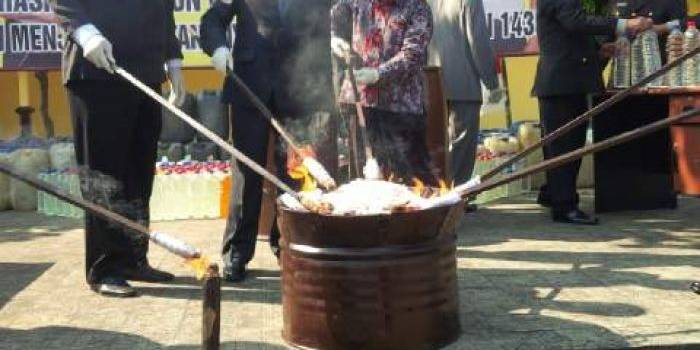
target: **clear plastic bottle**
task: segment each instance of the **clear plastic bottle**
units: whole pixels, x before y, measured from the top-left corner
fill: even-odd
[[[620,36],[616,42],[616,54],[613,63],[613,88],[626,88],[630,86],[631,82],[631,45],[629,39],[625,36]]]
[[[687,60],[682,64],[684,82],[684,86],[695,86],[698,82],[698,59],[697,57]],[[688,27],[684,34],[683,49],[684,54],[689,52],[697,48],[699,44],[698,41],[700,38],[700,33],[698,30],[694,21],[688,21]]]
[[[73,195],[79,198],[83,198],[82,197],[80,186],[80,180],[78,175],[74,170],[68,173],[69,179],[69,192]],[[82,210],[76,206],[70,204],[70,217],[75,218],[83,218],[84,214]]]
[[[666,46],[667,60],[669,62],[673,62],[683,55],[683,44],[684,36],[681,30],[678,26],[675,25],[668,37]],[[666,81],[668,86],[673,87],[683,86],[684,83],[683,78],[683,71],[682,67],[676,67],[669,72],[666,76]]]
[[[46,210],[47,195],[46,193],[42,191],[38,191],[37,194],[37,212],[40,214],[45,214]],[[46,174],[47,173],[43,172],[39,174],[38,175],[38,179],[42,181],[46,181]]]
[[[632,40],[630,51],[631,78],[630,82],[633,85],[637,83],[644,78],[644,57],[643,46],[641,38],[639,36]]]
[[[56,216],[58,208],[57,209],[59,199],[52,195],[47,195],[45,206],[45,211],[46,215],[51,216]],[[46,181],[53,187],[57,187],[57,176],[56,172],[52,171],[46,174]]]
[[[662,64],[660,47],[659,46],[659,38],[655,31],[651,30],[648,30],[640,34],[640,39],[642,43],[642,47],[644,62],[644,78],[652,74],[661,68]],[[662,85],[662,79],[657,79],[649,83],[649,86],[658,86]]]

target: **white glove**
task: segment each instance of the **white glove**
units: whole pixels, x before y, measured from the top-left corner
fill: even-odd
[[[351,47],[349,43],[345,40],[335,36],[331,37],[331,49],[334,55],[345,60],[351,52]]]
[[[211,58],[212,64],[216,70],[225,74],[226,74],[228,70],[233,70],[233,59],[230,53],[228,48],[224,47],[218,47],[215,51]]]
[[[503,99],[505,91],[502,89],[495,89],[489,91],[488,102],[490,104],[494,104],[498,103]]]
[[[379,76],[379,71],[374,68],[362,68],[354,71],[355,77],[358,84],[363,85],[372,85],[378,82],[380,77]]]
[[[174,59],[169,61],[168,61],[166,65],[168,78],[170,83],[170,90],[169,101],[179,107],[184,103],[186,95],[186,89],[184,79],[182,73],[182,61],[179,59]]]
[[[113,74],[116,63],[112,51],[112,45],[101,33],[94,25],[90,24],[82,25],[73,33],[73,37],[83,50],[83,56],[98,68],[106,70],[108,72]]]

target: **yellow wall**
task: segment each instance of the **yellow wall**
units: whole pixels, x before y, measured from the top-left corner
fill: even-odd
[[[689,0],[687,1],[688,7],[688,13],[692,15],[694,15],[700,13],[700,0]]]
[[[18,86],[18,72],[0,72],[0,139],[6,140],[16,137],[19,131],[19,123],[14,109],[18,106],[19,99]],[[56,136],[71,136],[71,123],[65,91],[61,82],[60,72],[49,72],[49,100],[50,114],[54,122]],[[188,90],[194,92],[204,89],[220,89],[223,77],[213,70],[201,70],[189,70],[184,73]],[[39,105],[40,91],[39,84],[32,73],[30,77],[30,104],[38,110]],[[36,136],[45,137],[45,131],[38,112],[33,115],[32,123]]]
[[[534,84],[538,56],[523,56],[521,57],[510,57],[505,59],[505,67],[508,80],[508,91],[510,102],[510,109],[513,122],[529,120],[539,120],[539,109],[537,99],[531,96],[532,88]]]

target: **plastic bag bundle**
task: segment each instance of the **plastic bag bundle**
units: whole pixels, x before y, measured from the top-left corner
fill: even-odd
[[[51,145],[49,149],[50,164],[52,169],[61,171],[69,169],[77,168],[77,163],[75,153],[75,148],[72,142],[64,142],[56,142]]]
[[[38,148],[24,148],[12,152],[10,156],[10,163],[17,171],[31,177],[37,177],[39,173],[47,171],[50,165],[49,153],[47,150]],[[31,211],[37,209],[37,190],[21,181],[10,178],[10,201],[13,208],[20,211]]]

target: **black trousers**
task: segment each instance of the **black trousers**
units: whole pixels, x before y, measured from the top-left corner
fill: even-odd
[[[384,176],[394,175],[394,180],[411,185],[413,177],[419,179],[427,185],[432,186],[438,186],[437,172],[433,168],[426,141],[426,114],[397,113],[373,108],[364,108],[367,126],[368,138],[373,150],[374,156],[382,169]],[[361,168],[365,163],[365,157],[361,134],[358,128],[357,133],[358,142],[356,155],[360,167],[359,172],[363,172]],[[354,107],[343,106],[343,110],[350,124],[356,123],[356,111]],[[363,174],[352,174],[359,177]]]
[[[543,196],[548,197],[551,203],[553,214],[565,213],[578,207],[577,179],[581,163],[580,159],[547,172],[547,184]],[[586,95],[569,95],[571,96],[539,97],[539,105],[544,135],[551,133],[586,111],[588,107]],[[544,147],[544,158],[549,159],[573,151],[585,146],[587,128],[585,124],[576,128]]]
[[[232,210],[229,215],[226,229],[224,233],[222,253],[224,262],[226,266],[240,266],[248,264],[254,256],[259,226],[259,218],[261,210],[263,178],[242,163],[238,165],[244,179],[242,206],[240,212]],[[232,108],[232,120],[233,140],[235,147],[257,163],[262,165],[266,164],[268,140],[269,141],[270,124],[260,113],[256,108],[246,103],[233,103]],[[275,157],[278,177],[293,188],[295,187],[294,180],[288,176],[286,166],[286,153],[285,148],[278,136]],[[280,234],[275,219],[269,241],[274,254],[278,255]],[[276,116],[285,115],[271,102],[268,106]]]
[[[115,81],[76,81],[68,84],[69,101],[72,117],[77,160],[81,168],[81,190],[85,198],[147,226],[149,222],[149,200],[151,196],[158,139],[161,129],[161,109],[159,105],[137,89],[123,82]],[[116,277],[125,269],[133,268],[140,264],[147,263],[148,238],[127,233],[123,228],[89,214],[85,216],[86,275],[88,283],[95,283],[106,277]],[[160,92],[160,84],[153,84],[151,88]]]

